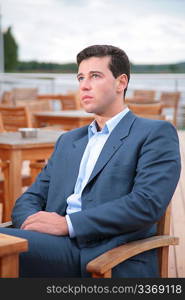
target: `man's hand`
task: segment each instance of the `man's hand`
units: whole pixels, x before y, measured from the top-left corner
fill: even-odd
[[[38,232],[56,235],[60,235],[64,236],[69,234],[67,223],[65,217],[61,216],[58,214],[54,212],[50,212],[40,211],[28,217],[24,222],[21,227],[21,229],[28,230],[36,231]]]

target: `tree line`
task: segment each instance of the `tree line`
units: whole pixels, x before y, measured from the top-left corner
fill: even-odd
[[[58,73],[77,73],[77,67],[76,63],[69,63],[63,64],[47,62],[39,62],[34,60],[32,61],[20,61],[18,57],[18,45],[13,35],[10,27],[3,33],[4,45],[4,56],[5,72],[32,72],[37,73],[35,72],[45,73],[49,72]],[[180,63],[172,64],[158,64],[154,65],[150,64],[131,64],[131,72],[134,73],[185,73],[185,62]]]

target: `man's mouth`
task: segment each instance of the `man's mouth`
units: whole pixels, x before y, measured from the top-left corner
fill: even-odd
[[[84,95],[83,97],[82,95],[82,100],[86,100],[94,98],[93,97],[88,95]]]

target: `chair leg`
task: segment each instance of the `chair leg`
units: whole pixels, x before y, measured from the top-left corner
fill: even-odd
[[[18,278],[19,276],[19,255],[17,254],[11,254],[13,255],[8,255],[0,258],[0,278]]]
[[[1,166],[4,179],[3,184],[3,195],[2,212],[2,221],[9,221],[10,215],[9,217],[10,213],[9,200],[8,202],[9,196],[9,162],[7,161],[3,161],[5,162],[1,162]]]
[[[4,204],[0,203],[0,223],[2,223],[3,217],[3,205]]]

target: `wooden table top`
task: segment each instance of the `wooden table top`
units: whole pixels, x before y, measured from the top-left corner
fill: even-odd
[[[61,110],[59,111],[46,111],[35,113],[33,114],[36,116],[46,116],[63,117],[69,117],[74,118],[78,117],[82,118],[80,117],[87,118],[93,118],[94,116],[94,114],[85,112],[86,111],[80,110]]]
[[[38,129],[37,137],[35,138],[24,138],[22,137],[20,132],[8,132],[0,133],[0,147],[3,148],[12,148],[16,147],[17,148],[21,147],[35,146],[42,144],[51,144],[55,143],[59,136],[64,133],[63,131],[51,130],[40,130]]]

